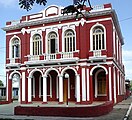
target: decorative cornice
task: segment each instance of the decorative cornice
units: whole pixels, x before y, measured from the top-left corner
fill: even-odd
[[[76,21],[76,14],[72,14],[74,15],[67,15],[56,17],[44,19],[34,21],[30,21],[19,23],[15,25],[10,25],[3,28],[1,28],[5,31],[7,31],[21,29],[28,26],[28,27],[31,26],[43,24],[57,22],[59,22],[59,24],[62,24],[60,22],[66,20],[68,20],[75,19]],[[92,12],[90,13],[86,11],[84,12],[83,13],[86,18],[99,16],[111,14],[112,10],[103,10],[105,11],[100,11]],[[79,18],[83,17],[84,16],[80,15]]]

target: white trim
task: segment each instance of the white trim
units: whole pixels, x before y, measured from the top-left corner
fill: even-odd
[[[61,76],[63,76],[64,72],[69,69],[73,70],[77,76],[77,72],[75,68],[71,67],[65,67],[61,72]]]
[[[79,102],[80,102],[80,75],[78,73],[76,76],[76,91],[77,97],[76,101]]]
[[[9,100],[8,97],[9,86],[8,81],[9,83],[9,79],[7,78],[9,78],[9,74],[7,72],[6,79],[6,100],[8,101]]]
[[[109,67],[109,101],[112,101],[112,82],[111,79],[112,81],[111,76],[111,67]]]
[[[95,66],[91,69],[90,74],[91,77],[93,75],[93,71],[97,68],[101,68],[105,70],[106,76],[108,73],[108,71],[104,66],[99,65]]]
[[[22,101],[25,101],[25,91],[26,93],[25,88],[25,72],[22,72]]]
[[[18,57],[19,59],[21,56],[21,41],[20,37],[19,37],[15,35],[9,40],[9,47],[8,45],[9,49],[9,59],[12,59],[12,40],[13,41],[16,37],[19,41],[19,46],[20,44],[19,49],[19,57]],[[17,58],[17,57],[16,57],[14,58],[13,59],[14,59]]]
[[[68,26],[69,25],[63,26],[62,27],[62,52],[65,52],[65,47],[64,42],[65,44],[64,39],[64,35],[67,30],[72,30],[74,32],[75,36],[74,35],[75,39],[75,52],[77,50],[76,47],[76,34],[75,25],[71,24],[71,27],[70,25]]]
[[[43,76],[43,72],[39,69],[34,69],[29,73],[29,77],[31,77],[32,79],[33,73],[37,71],[41,73],[41,76]]]
[[[59,71],[57,70],[59,69],[53,68],[48,68],[44,74],[44,76],[47,76],[49,72],[53,70],[57,72],[58,75],[60,75]]]
[[[115,51],[115,41],[116,43],[115,39],[116,41],[115,37],[116,37],[115,27],[113,27],[113,46],[114,56],[116,54]]]
[[[21,73],[17,71],[13,71],[9,76],[9,79],[12,79],[12,76],[15,74],[19,74],[19,75],[21,79]]]
[[[87,69],[87,101],[91,100],[90,99],[90,84],[89,81],[90,83],[89,78],[89,69]]]
[[[120,94],[120,90],[119,79],[119,69],[117,72],[117,78],[118,90],[118,96]]]
[[[28,77],[28,102],[31,102],[32,101],[31,92],[31,77]]]
[[[59,102],[63,102],[63,76],[59,76]]]
[[[106,50],[107,49],[106,46],[106,29],[104,25],[97,22],[97,23],[92,26],[90,30],[90,51],[93,51],[93,30],[94,28],[99,26],[103,28],[104,32],[104,49],[101,50]]]
[[[114,103],[118,102],[117,101],[116,94],[116,78],[115,67],[113,69],[113,76],[114,86],[113,84],[114,88]]]
[[[41,98],[41,74],[39,77],[39,98]]]
[[[45,76],[43,76],[43,102],[47,102],[47,77]]]
[[[107,94],[98,94],[98,82],[97,75],[101,72],[105,70],[101,69],[99,70],[95,73],[95,97],[96,99],[98,95],[99,96],[105,95]]]
[[[57,27],[58,26],[54,27],[54,29],[49,28],[47,29],[46,30],[46,35],[44,36],[45,38],[45,53],[48,54],[49,54],[48,50],[48,46],[49,42],[48,44],[49,37],[48,39],[49,34],[53,32],[54,33],[58,36],[56,37],[55,41],[56,39],[55,43],[57,43],[57,50],[59,53],[59,36],[60,38],[58,31],[58,29],[56,29]]]
[[[33,86],[32,90],[33,88],[33,92],[32,95],[34,99],[35,97],[35,78],[34,75],[32,79]]]
[[[82,101],[86,101],[86,79],[85,68],[82,68]]]
[[[37,28],[38,29],[36,29],[32,31],[31,30],[30,37],[30,55],[33,55],[33,37],[35,34],[39,34],[41,36],[41,40],[42,46],[41,44],[42,52],[43,55],[43,41],[42,30],[41,30]]]
[[[58,76],[56,76],[56,97],[58,100],[59,96],[59,83]]]
[[[62,23],[55,25],[49,26],[45,26],[37,28],[29,28],[24,30],[28,33],[32,32],[30,31],[35,31],[37,29],[46,31],[45,30],[45,29],[49,29],[50,27],[50,29],[55,28],[55,27],[59,29],[60,28],[64,26],[68,26],[73,25],[78,26],[82,21],[81,20],[79,21],[72,22],[66,23]],[[110,17],[108,18],[99,19],[93,20],[89,20],[85,22],[88,23],[99,22],[108,20],[112,20],[112,18]],[[5,34],[7,35],[10,35],[19,34],[22,32],[14,32],[10,33]]]

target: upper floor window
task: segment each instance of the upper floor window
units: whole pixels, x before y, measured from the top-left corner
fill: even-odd
[[[105,49],[105,44],[104,33],[104,29],[102,27],[98,26],[94,28],[93,31],[92,35],[93,37],[93,43],[92,41],[93,45],[93,50],[101,50]]]
[[[64,34],[64,51],[66,52],[70,52],[75,51],[75,34],[73,30],[67,30]]]
[[[33,37],[33,55],[41,55],[42,53],[42,40],[40,35],[39,34],[35,34]]]
[[[48,53],[57,53],[58,49],[58,47],[57,34],[55,32],[51,32],[50,34],[49,32],[48,39]]]
[[[18,38],[14,38],[12,41],[12,58],[15,58],[20,57],[20,42]]]

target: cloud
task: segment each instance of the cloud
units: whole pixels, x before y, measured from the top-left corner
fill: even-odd
[[[0,5],[6,7],[12,7],[16,5],[17,3],[18,5],[18,0],[0,0]]]

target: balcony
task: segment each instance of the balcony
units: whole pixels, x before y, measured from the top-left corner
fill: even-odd
[[[6,63],[6,67],[19,67],[21,63],[21,62],[20,58],[7,58]]]
[[[106,51],[104,50],[94,50],[96,51],[91,51],[89,55],[89,60],[92,61],[97,61],[104,60],[102,61],[106,60]]]
[[[75,62],[79,59],[78,55],[79,57],[79,52],[77,51],[73,51],[75,52],[63,52],[50,54],[36,55],[28,55],[27,58],[28,56],[28,61],[25,62],[25,64],[49,64],[58,63],[71,62]]]

